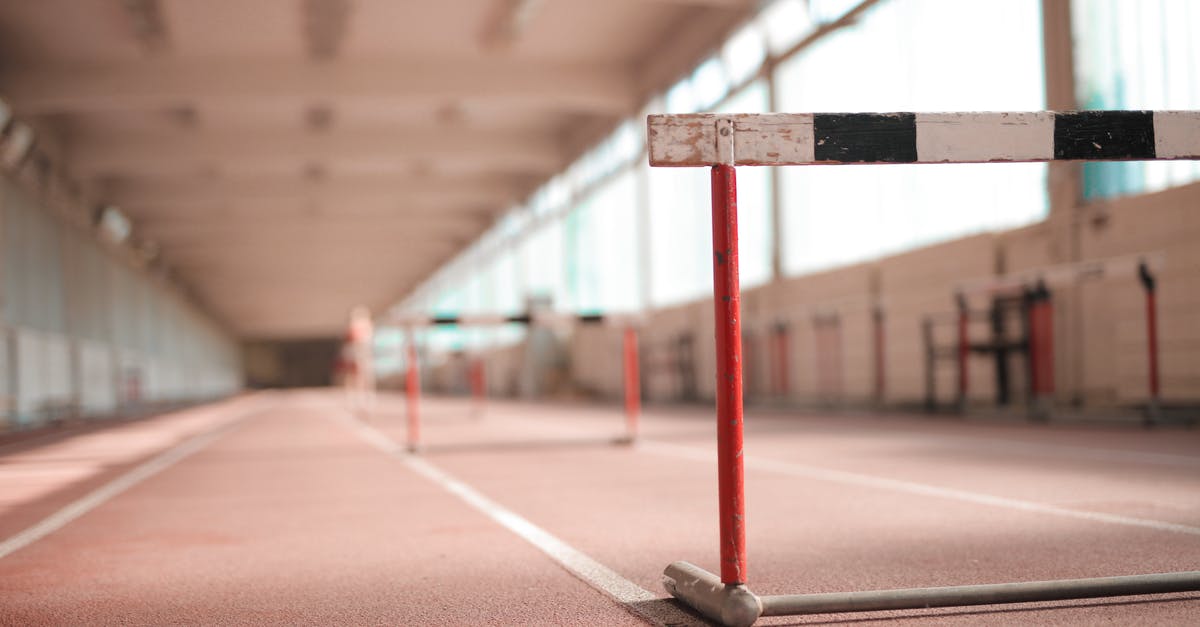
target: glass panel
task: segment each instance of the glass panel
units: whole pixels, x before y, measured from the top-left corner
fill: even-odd
[[[1040,3],[1035,0],[1013,0],[1000,13],[986,0],[886,2],[869,11],[855,26],[845,28],[778,66],[776,79],[783,111],[908,111],[1043,110],[1044,86],[1041,52]],[[787,273],[808,272],[856,262],[986,230],[1019,226],[1042,219],[1048,210],[1044,164],[940,165],[779,168],[785,236],[783,264]]]
[[[757,23],[751,23],[741,29],[730,38],[722,48],[722,59],[725,65],[730,81],[735,84],[739,84],[751,78],[761,65],[766,55],[766,45]]]
[[[1200,6],[1190,0],[1144,0],[1137,2],[1110,0],[1075,0],[1072,4],[1078,99],[1083,109],[1200,109],[1200,26]],[[1100,198],[1158,190],[1200,179],[1200,162],[1178,161],[1174,162],[1097,162],[1083,164],[1084,198]]]

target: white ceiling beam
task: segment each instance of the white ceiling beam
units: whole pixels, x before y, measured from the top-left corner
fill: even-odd
[[[148,234],[163,234],[224,229],[249,232],[260,231],[272,231],[287,222],[298,221],[316,229],[329,228],[354,228],[366,230],[387,230],[399,227],[424,232],[462,232],[483,229],[491,221],[484,214],[460,213],[432,213],[409,216],[393,212],[388,214],[348,215],[287,216],[281,217],[257,214],[244,214],[233,217],[189,214],[171,216],[139,221],[135,224],[137,232]]]
[[[425,128],[393,129],[374,132],[338,131],[318,134],[289,132],[220,132],[164,134],[95,134],[74,136],[68,143],[69,158],[75,171],[87,176],[127,176],[162,172],[164,163],[195,170],[211,167],[230,172],[261,171],[265,168],[294,166],[295,172],[312,163],[365,162],[402,166],[416,162],[435,162],[493,164],[508,172],[519,170],[550,173],[563,168],[567,156],[557,137],[520,132]]]
[[[490,205],[517,202],[526,194],[525,187],[497,177],[456,179],[433,176],[424,178],[408,177],[362,177],[309,181],[296,177],[265,177],[257,179],[230,180],[148,181],[104,185],[102,193],[106,202],[125,208],[157,208],[211,206],[262,206],[303,208],[313,204],[336,209],[336,215],[362,215],[367,207],[385,207],[384,215],[395,215],[397,209],[407,206],[461,206]],[[378,212],[364,214],[373,218]]]
[[[431,58],[414,58],[405,60],[311,63],[259,60],[209,62],[154,59],[118,66],[64,69],[26,66],[0,74],[0,85],[18,112],[24,115],[100,111],[161,110],[186,104],[231,106],[268,103],[372,101],[380,104],[425,102],[438,107],[446,102],[511,104],[538,109],[623,115],[634,111],[638,105],[634,81],[623,68],[499,59],[461,61]]]

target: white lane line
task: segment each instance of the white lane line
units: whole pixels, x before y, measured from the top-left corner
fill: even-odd
[[[33,543],[58,530],[95,508],[132,487],[202,449],[229,432],[241,423],[243,418],[258,410],[248,410],[216,428],[193,437],[147,461],[66,506],[30,527],[0,542],[0,559]]]
[[[630,610],[655,623],[668,625],[696,623],[696,619],[668,604],[660,607],[643,605],[663,598],[643,588],[537,525],[483,495],[471,487],[423,459],[409,454],[380,431],[340,412],[337,419],[350,428],[365,441],[381,451],[397,458],[413,471],[438,485],[541,551],[581,580],[626,606]]]
[[[1071,509],[1029,501],[870,475],[747,456],[744,461],[748,468],[803,478],[907,493],[1076,519],[1195,535],[1200,535],[1200,527],[1121,515]],[[637,445],[638,449],[653,453],[715,464],[715,453],[707,450],[667,443],[642,440]]]
[[[1047,443],[1035,443],[1009,439],[987,440],[969,436],[940,435],[922,439],[924,443],[940,442],[965,444],[973,448],[987,451],[1023,453],[1029,455],[1039,454],[1054,457],[1068,457],[1078,459],[1112,462],[1116,461],[1171,466],[1200,467],[1200,457],[1178,454],[1158,453]]]

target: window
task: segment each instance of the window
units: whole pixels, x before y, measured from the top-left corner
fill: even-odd
[[[567,218],[568,283],[570,290],[569,308],[575,311],[600,311],[635,310],[639,303],[639,267],[636,206],[637,202],[633,171],[628,168],[599,187],[582,202]]]
[[[1200,5],[1191,0],[1142,0],[1138,2],[1115,0],[1076,0],[1072,5],[1078,102],[1085,109],[1200,109],[1200,16]],[[1200,163],[1186,161],[1172,162],[1092,162],[1083,164],[1084,198],[1099,198],[1158,190],[1200,179]]]
[[[776,68],[776,85],[782,110],[798,112],[1032,110],[1044,109],[1044,85],[1041,52],[1040,4],[1035,0],[1013,0],[999,13],[985,0],[886,2],[869,11],[856,25],[838,31]],[[787,273],[813,272],[985,230],[1015,227],[1043,218],[1047,211],[1045,164],[948,165],[811,167],[780,168],[784,236],[783,265]]]

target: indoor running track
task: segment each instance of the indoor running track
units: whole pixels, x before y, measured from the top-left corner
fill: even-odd
[[[0,443],[0,624],[579,625],[704,624],[663,594],[659,573],[680,558],[717,570],[714,427],[709,408],[651,408],[642,421],[643,440],[633,447],[611,444],[624,426],[618,407],[494,402],[478,417],[468,401],[437,399],[424,403],[423,454],[405,455],[403,398],[383,396],[369,416],[353,416],[334,391],[265,392],[141,421],[117,423],[73,435]],[[793,415],[752,409],[747,412],[748,534],[751,588],[761,594],[839,591],[1134,574],[1200,569],[1200,434],[1193,430],[986,423],[889,415]],[[915,624],[1200,624],[1200,593],[1036,604],[762,619],[760,625],[890,621]]]

